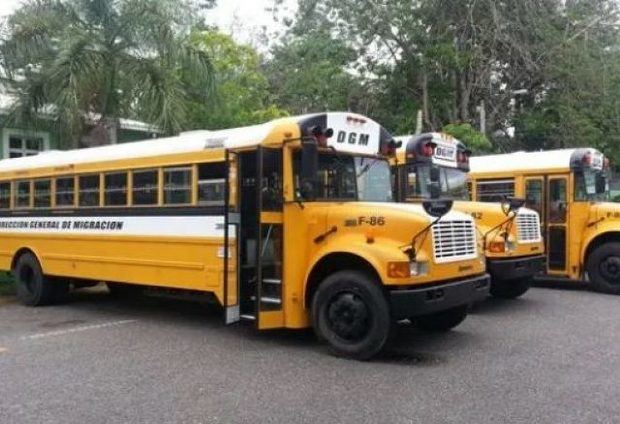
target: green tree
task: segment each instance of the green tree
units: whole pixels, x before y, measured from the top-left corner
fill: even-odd
[[[198,98],[190,107],[191,126],[195,128],[203,128],[216,129],[243,126],[262,122],[282,116],[287,113],[272,102],[267,78],[261,66],[261,59],[258,53],[250,46],[236,43],[229,35],[211,29],[209,30],[197,30],[192,33],[191,40],[194,47],[206,53],[211,59],[215,73],[215,88],[211,101],[206,103],[202,102]]]
[[[271,88],[279,105],[294,114],[299,114],[317,111],[359,109],[356,105],[363,104],[365,97],[361,93],[360,85],[348,67],[357,59],[355,51],[347,47],[345,43],[330,36],[325,30],[314,30],[297,34],[295,30],[288,32],[272,50],[272,56],[266,66]]]
[[[7,20],[3,30],[4,36],[0,43],[0,69],[11,84],[10,90],[18,97],[14,117],[31,122],[42,112],[51,115],[74,147],[83,136],[87,122],[96,119],[97,125],[89,135],[96,143],[116,141],[120,117],[129,117],[147,120],[167,133],[175,133],[184,128],[188,119],[188,104],[190,99],[202,98],[206,103],[212,84],[212,65],[207,55],[188,42],[183,30],[191,24],[191,14],[198,7],[209,7],[209,2],[198,5],[185,0],[29,0]]]

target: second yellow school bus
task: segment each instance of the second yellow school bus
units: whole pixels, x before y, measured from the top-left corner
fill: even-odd
[[[539,212],[542,218],[542,227],[547,243],[548,261],[546,271],[549,277],[578,282],[588,282],[597,290],[609,293],[620,294],[620,205],[608,202],[609,194],[608,178],[609,162],[600,151],[590,148],[575,148],[548,151],[515,153],[476,157],[471,158],[471,184],[474,198],[481,201],[494,201],[505,195],[515,195],[525,198],[527,206]]]
[[[421,135],[396,137],[402,144],[392,162],[395,179],[395,191],[397,200],[404,202],[418,202],[438,196],[455,199],[454,208],[470,215],[474,218],[479,232],[487,262],[487,268],[492,278],[490,292],[494,297],[515,298],[527,292],[534,277],[543,272],[545,261],[543,240],[541,236],[539,215],[536,211],[521,207],[511,211],[505,198],[497,198],[495,203],[472,202],[467,185],[470,153],[464,143],[455,138],[443,133],[426,133]]]
[[[223,307],[226,323],[249,320],[259,329],[313,327],[337,354],[366,359],[384,347],[393,321],[409,318],[425,329],[449,329],[465,318],[467,305],[487,295],[489,285],[483,258],[477,247],[475,228],[471,217],[449,210],[449,203],[435,202],[423,206],[391,204],[390,168],[385,156],[377,153],[395,144],[390,134],[376,122],[352,113],[327,113],[282,119],[251,127],[211,132],[199,131],[170,138],[63,152],[50,152],[31,157],[0,161],[0,270],[11,270],[17,278],[19,298],[27,305],[40,305],[53,302],[67,293],[69,282],[104,281],[115,291],[146,287],[186,294],[210,295]],[[439,238],[433,235],[439,230],[450,234]]]

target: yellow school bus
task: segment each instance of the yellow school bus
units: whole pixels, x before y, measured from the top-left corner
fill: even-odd
[[[114,291],[145,287],[180,294],[210,295],[223,307],[225,322],[250,321],[259,329],[312,327],[337,355],[368,359],[385,345],[394,320],[413,319],[425,330],[449,329],[464,319],[467,305],[487,295],[489,285],[471,216],[449,210],[450,202],[429,202],[421,206],[392,203],[389,162],[379,152],[394,151],[394,139],[379,124],[363,116],[349,113],[326,113],[281,119],[255,126],[219,131],[196,131],[169,138],[62,152],[48,152],[35,156],[0,161],[0,269],[12,271],[18,282],[18,296],[27,305],[51,304],[67,292],[69,282],[104,281]]]
[[[546,235],[548,259],[546,274],[552,279],[568,280],[583,282],[589,281],[597,291],[620,294],[620,205],[606,202],[609,196],[608,179],[609,162],[600,151],[590,148],[578,148],[536,152],[521,152],[471,158],[471,184],[474,198],[481,201],[494,201],[505,195],[514,195],[524,197],[528,207],[539,212],[542,218],[542,232]]]
[[[491,294],[496,297],[515,298],[525,293],[528,289],[534,276],[543,271],[545,262],[544,247],[540,231],[540,220],[537,212],[520,206],[516,200],[497,199],[497,203],[485,203],[471,201],[467,185],[470,153],[462,142],[446,134],[440,133],[427,133],[415,136],[405,136],[396,138],[401,144],[396,156],[392,161],[395,178],[395,195],[398,200],[404,202],[417,202],[437,197],[447,197],[455,199],[454,209],[471,215],[475,220],[482,242],[488,270],[491,276]]]

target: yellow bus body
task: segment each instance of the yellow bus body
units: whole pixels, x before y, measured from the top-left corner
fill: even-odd
[[[486,233],[490,235],[482,247],[487,261],[487,268],[491,275],[493,284],[504,284],[508,286],[521,282],[525,283],[544,270],[545,255],[544,242],[537,228],[540,222],[538,215],[535,211],[522,208],[511,223],[496,231],[503,223],[507,223],[509,215],[503,203],[498,201],[494,203],[462,200],[455,200],[452,209],[471,215],[475,220],[479,235],[483,238]],[[397,200],[414,203],[424,200],[419,196],[408,194],[407,155],[416,156],[411,152],[419,143],[430,142],[465,150],[465,146],[461,142],[446,134],[429,133],[414,137],[410,136],[396,137],[403,143],[391,161],[396,177]],[[431,157],[427,159],[440,168],[457,168],[456,161],[445,157],[438,158]],[[532,231],[533,222],[536,232],[524,231],[524,227]],[[466,162],[462,172],[468,172]],[[492,285],[491,293],[495,293]],[[515,290],[507,290],[512,293]]]
[[[473,198],[480,200],[492,199],[494,195],[514,195],[526,199],[527,206],[540,212],[542,228],[547,244],[548,259],[546,276],[578,282],[590,281],[598,290],[615,293],[620,292],[620,274],[616,277],[608,272],[608,282],[600,277],[600,269],[608,267],[610,272],[615,270],[616,258],[620,253],[616,253],[614,243],[620,242],[620,205],[604,201],[608,194],[607,190],[587,195],[585,191],[583,173],[605,175],[606,159],[598,150],[587,148],[579,148],[537,152],[521,152],[472,158],[470,175]],[[610,251],[601,257],[601,249]],[[593,253],[598,250],[598,254],[594,258]],[[608,263],[603,262],[606,256]],[[617,262],[620,267],[620,258]]]
[[[282,119],[247,129],[193,132],[170,138],[65,152],[52,152],[33,157],[0,161],[0,208],[0,250],[0,269],[13,272],[22,254],[29,251],[38,259],[44,275],[54,283],[70,280],[100,281],[213,294],[225,310],[228,323],[244,318],[254,320],[258,329],[310,327],[312,297],[328,275],[347,269],[366,273],[379,283],[393,311],[405,309],[405,313],[429,313],[470,303],[489,292],[484,260],[475,243],[467,256],[436,260],[434,252],[442,247],[428,234],[416,246],[415,264],[406,250],[414,234],[427,228],[432,219],[420,206],[371,201],[305,201],[298,198],[295,156],[300,154],[300,139],[307,139],[307,122],[347,122],[372,134],[371,143],[379,143],[379,125],[355,114],[331,114]],[[366,135],[360,135],[361,147],[333,146],[343,156],[368,150]],[[216,206],[201,204],[203,196],[223,188],[227,194]],[[451,211],[441,219],[441,226],[454,222],[470,223],[471,217]],[[445,299],[422,301],[429,291],[444,295],[443,287],[449,287]],[[408,311],[409,296],[415,295],[425,309]],[[344,123],[337,139],[355,137]],[[243,302],[255,305],[253,317],[243,313]],[[2,204],[3,189],[10,190],[10,203]],[[158,184],[142,186],[146,174]],[[378,146],[373,146],[367,157],[377,158]],[[182,204],[168,204],[168,199],[186,199]],[[243,274],[250,264],[256,275]],[[147,197],[155,203],[148,206],[140,204]],[[93,206],[79,206],[90,198]],[[420,267],[417,276],[411,270],[413,265]],[[318,149],[326,154],[333,154],[333,149]],[[45,189],[49,179],[49,206]],[[217,179],[202,179],[217,172]],[[255,163],[262,171],[249,171]],[[122,205],[105,206],[120,199]],[[256,189],[255,181],[262,181],[261,190]],[[98,185],[99,191],[85,187]],[[73,199],[69,188],[73,179]],[[256,223],[250,212],[256,210]],[[265,206],[274,199],[275,206]]]

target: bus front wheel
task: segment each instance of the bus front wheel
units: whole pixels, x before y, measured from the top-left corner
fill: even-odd
[[[620,294],[620,243],[616,242],[610,242],[597,247],[588,257],[586,267],[590,281],[593,285],[594,289],[600,292],[615,294]]]
[[[20,301],[24,304],[30,306],[41,306],[50,304],[63,299],[68,291],[68,283],[58,279],[46,277],[43,273],[41,266],[37,258],[31,253],[24,253],[18,258],[13,271],[13,276],[17,283],[17,294]]]
[[[368,275],[359,271],[343,270],[329,276],[321,283],[314,296],[312,304],[312,311],[313,327],[319,338],[328,342],[331,352],[336,355],[363,360],[369,359],[380,351],[386,344],[390,335],[391,321],[388,301],[377,283]]]

